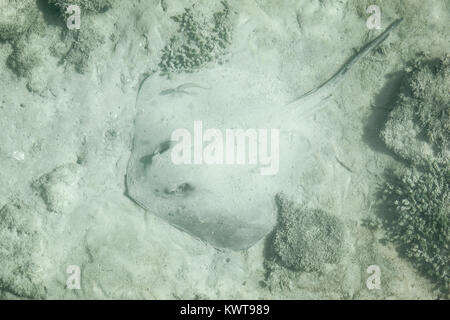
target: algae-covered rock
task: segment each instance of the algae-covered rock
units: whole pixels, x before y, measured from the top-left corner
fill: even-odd
[[[161,61],[159,65],[163,72],[192,72],[200,68],[206,64],[218,58],[224,54],[228,45],[231,43],[232,31],[232,26],[230,18],[231,14],[231,10],[226,2],[222,2],[224,10],[214,13],[212,21],[209,21],[202,15],[190,8],[185,9],[184,13],[171,18],[179,25],[178,33],[172,37],[162,51]]]
[[[70,45],[69,49],[62,58],[61,61],[74,66],[75,70],[80,73],[84,73],[88,71],[90,67],[91,60],[94,50],[104,43],[104,37],[100,34],[94,29],[85,27],[73,32],[66,34],[66,43]]]
[[[69,5],[78,5],[82,11],[84,10],[96,13],[105,11],[112,7],[114,0],[48,0],[48,3],[54,5],[60,9],[64,13]]]
[[[0,208],[0,298],[5,294],[12,294],[16,296],[27,298],[43,298],[46,294],[44,285],[42,283],[38,266],[34,260],[39,251],[39,246],[40,220],[36,212],[19,201],[15,201]]]
[[[39,194],[45,203],[49,211],[60,213],[69,210],[75,202],[77,198],[79,188],[78,184],[81,177],[81,167],[76,164],[69,164],[58,167],[51,172],[42,176],[33,183],[33,188],[38,191]]]
[[[7,66],[16,73],[19,77],[25,77],[30,76],[32,70],[40,64],[41,60],[41,55],[39,43],[42,39],[38,35],[34,34],[30,34],[21,38],[13,44],[13,51],[7,60]]]
[[[424,57],[416,61],[404,79],[397,102],[389,117],[381,136],[387,146],[402,158],[419,165],[427,161],[449,158],[450,142],[450,59],[447,55],[445,58],[430,60]]]
[[[14,40],[26,31],[36,19],[38,12],[38,8],[36,4],[36,0],[0,0],[0,12],[1,17],[0,20],[0,40]]]
[[[340,262],[343,256],[344,238],[344,224],[336,217],[326,212],[319,209],[310,209],[303,205],[297,205],[286,199],[284,195],[279,194],[276,199],[279,211],[279,224],[276,230],[273,244],[275,253],[281,264],[286,267],[298,271],[321,271],[326,264],[335,264]]]

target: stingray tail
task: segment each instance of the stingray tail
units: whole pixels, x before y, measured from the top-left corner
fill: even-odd
[[[309,100],[305,105],[311,106],[314,111],[320,108],[320,104],[331,96],[333,92],[343,79],[345,74],[349,71],[351,67],[355,64],[362,58],[368,55],[371,51],[377,47],[385,40],[386,40],[392,30],[396,28],[403,19],[398,19],[389,25],[387,29],[373,40],[362,47],[360,51],[347,60],[341,68],[328,80],[316,88],[308,92],[288,103],[289,104],[296,103],[305,100]]]

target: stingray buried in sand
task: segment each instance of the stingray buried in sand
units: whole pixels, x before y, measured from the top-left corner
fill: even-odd
[[[283,182],[292,181],[292,188],[297,189],[296,181],[300,181],[302,172],[312,163],[309,154],[319,151],[316,141],[323,139],[323,133],[317,131],[308,120],[308,116],[322,108],[353,65],[384,41],[401,20],[397,20],[375,39],[366,45],[343,65],[330,79],[315,89],[299,97],[291,97],[284,83],[264,76],[229,67],[225,65],[191,74],[177,74],[170,80],[155,74],[146,79],[138,93],[133,148],[127,171],[127,195],[146,210],[162,218],[178,228],[217,247],[239,250],[248,248],[271,231],[276,223],[276,210],[274,198]],[[279,171],[273,175],[261,175],[259,162],[251,162],[252,156],[249,150],[248,161],[226,164],[173,164],[172,150],[177,143],[171,139],[175,130],[192,128],[195,121],[202,121],[204,125],[222,132],[238,128],[244,133],[252,129],[279,130]],[[224,148],[224,153],[230,152],[230,148]],[[246,140],[241,135],[241,142]]]

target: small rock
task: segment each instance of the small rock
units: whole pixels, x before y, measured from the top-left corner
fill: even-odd
[[[69,164],[58,167],[51,172],[42,176],[36,181],[32,185],[34,189],[38,191],[41,197],[45,203],[49,211],[60,213],[68,211],[72,208],[78,195],[79,186],[78,186],[81,176],[82,170],[80,165],[76,164]]]

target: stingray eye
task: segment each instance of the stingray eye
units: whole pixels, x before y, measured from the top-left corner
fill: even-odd
[[[170,148],[172,144],[171,140],[166,140],[161,143],[160,143],[153,153],[153,155],[160,154],[161,154],[165,152],[170,149]]]
[[[165,152],[169,150],[172,144],[173,143],[169,140],[165,140],[157,146],[157,148],[150,154],[141,157],[139,161],[146,167],[151,165],[153,160],[153,157],[157,155],[160,155]]]
[[[172,189],[165,188],[164,191],[164,193],[168,195],[187,195],[194,191],[195,189],[191,184],[187,183],[183,183]]]

